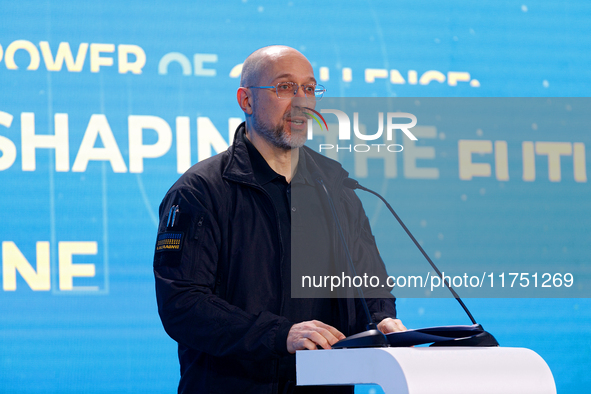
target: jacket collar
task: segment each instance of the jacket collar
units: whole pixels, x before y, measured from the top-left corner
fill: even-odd
[[[260,185],[264,185],[268,183],[273,181],[278,178],[285,179],[284,177],[273,170],[269,165],[261,154],[248,138],[245,134],[241,135],[239,134],[236,138],[241,138],[243,143],[247,146],[248,153],[255,178]]]
[[[230,158],[223,172],[223,177],[229,180],[253,186],[260,186],[256,180],[250,159],[248,149],[244,141],[245,135],[245,122],[242,122],[238,127],[235,133],[233,144],[228,150]],[[326,183],[331,186],[335,186],[341,183],[348,174],[337,161],[329,159],[305,146],[300,151],[300,163],[306,166],[307,170],[303,175],[306,182],[311,184],[315,184],[312,174],[319,174]]]
[[[236,130],[232,146],[228,147],[229,160],[223,172],[223,178],[233,181],[247,184],[255,186],[258,186],[251,164],[247,146],[244,142],[243,137],[245,133],[245,122],[242,122]]]

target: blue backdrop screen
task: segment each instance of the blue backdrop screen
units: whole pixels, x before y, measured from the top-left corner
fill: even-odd
[[[176,345],[163,331],[156,309],[152,265],[160,200],[179,175],[193,164],[226,149],[243,116],[235,100],[242,62],[254,49],[273,44],[291,45],[307,56],[329,97],[416,97],[418,102],[429,97],[542,97],[556,100],[565,115],[584,112],[583,99],[591,89],[591,5],[583,0],[562,2],[374,1],[358,3],[235,0],[227,3],[110,1],[77,2],[52,0],[2,2],[0,32],[0,192],[2,287],[0,291],[0,392],[175,392],[179,374]],[[588,122],[561,123],[561,117],[525,116],[516,107],[511,121],[501,124],[470,122],[456,128],[444,119],[433,118],[411,149],[412,157],[399,154],[387,163],[382,157],[366,161],[365,167],[340,155],[345,167],[363,183],[384,193],[429,253],[442,266],[459,261],[541,264],[558,272],[562,265],[575,266],[588,276],[591,239],[589,165],[591,143]],[[586,298],[474,298],[466,300],[476,318],[505,346],[528,347],[539,353],[551,367],[560,394],[582,392],[591,384],[591,302]],[[383,257],[392,273],[402,266],[426,264],[376,199],[361,196]],[[399,313],[407,327],[470,323],[452,299],[400,298]],[[358,387],[357,392],[377,392],[378,388]],[[472,164],[466,165],[466,148]]]

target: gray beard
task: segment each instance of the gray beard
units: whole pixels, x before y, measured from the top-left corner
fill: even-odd
[[[306,135],[293,137],[286,132],[281,124],[276,125],[275,127],[271,127],[263,123],[256,112],[253,117],[253,126],[254,130],[275,147],[286,151],[301,147],[305,144],[307,136]]]

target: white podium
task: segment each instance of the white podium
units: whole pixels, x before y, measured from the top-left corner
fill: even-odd
[[[484,347],[420,347],[416,348],[377,348],[298,351],[296,355],[297,385],[377,384],[381,386],[386,394],[510,394],[556,394],[555,383],[551,372],[545,361],[534,351],[522,348]]]

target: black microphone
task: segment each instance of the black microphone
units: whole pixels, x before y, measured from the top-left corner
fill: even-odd
[[[351,178],[348,177],[343,180],[343,185],[348,188],[350,188],[354,190],[358,188],[362,188],[362,186],[355,180]]]
[[[343,181],[343,186],[354,190],[359,189],[363,190],[375,195],[382,200],[393,215],[435,271],[448,289],[461,306],[470,319],[474,326],[480,333],[469,339],[464,341],[460,340],[451,341],[434,344],[436,346],[492,346],[499,346],[495,338],[483,329],[481,325],[477,323],[468,309],[455,290],[450,285],[447,279],[445,279],[439,269],[427,254],[406,226],[387,201],[379,194],[361,185],[356,180],[347,177]]]
[[[362,289],[356,286],[361,304],[362,304],[365,316],[368,323],[366,331],[352,335],[332,345],[332,349],[345,348],[381,347],[389,346],[387,340],[384,334],[378,330],[376,325],[372,318]],[[312,175],[313,178],[324,192],[327,198],[336,227],[349,265],[349,268],[353,276],[356,276],[356,271],[350,253],[333,201],[319,172],[315,171]]]

